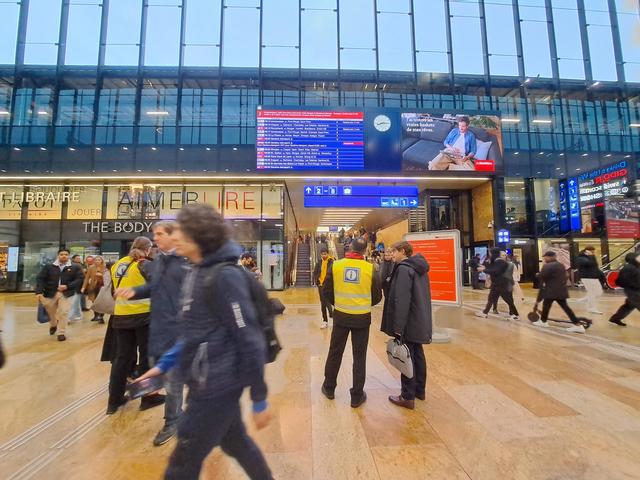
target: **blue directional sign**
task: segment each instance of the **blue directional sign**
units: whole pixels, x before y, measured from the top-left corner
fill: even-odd
[[[419,192],[417,186],[382,186],[360,185],[304,185],[304,205],[308,208],[352,207],[385,208],[416,208],[419,204]]]
[[[579,202],[579,186],[577,178],[570,178],[568,182],[568,190],[569,210],[571,230],[574,231],[580,231],[582,227],[581,214]]]
[[[510,241],[510,231],[505,229],[500,229],[498,232],[498,242],[501,243],[509,243]]]

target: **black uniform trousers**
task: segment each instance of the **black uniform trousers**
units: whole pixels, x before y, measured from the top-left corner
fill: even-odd
[[[424,399],[426,391],[427,366],[422,344],[410,342],[405,342],[405,344],[408,348],[412,359],[414,373],[413,378],[409,379],[405,375],[401,375],[401,394],[403,399],[408,400],[413,400],[417,397]]]
[[[359,400],[363,394],[366,377],[366,357],[368,344],[370,324],[364,327],[350,328],[334,324],[331,336],[330,346],[325,366],[325,378],[323,386],[330,392],[334,391],[337,385],[337,378],[340,368],[344,351],[349,334],[351,334],[351,338],[353,358],[353,386],[350,391],[352,399]]]
[[[131,372],[131,365],[138,358],[139,360],[138,375],[144,374],[149,368],[148,353],[149,325],[148,324],[135,328],[113,328],[116,338],[116,354],[112,365],[109,384],[109,404],[117,404],[121,402],[125,392],[127,377]]]

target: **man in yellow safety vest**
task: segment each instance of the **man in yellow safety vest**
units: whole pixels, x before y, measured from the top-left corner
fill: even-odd
[[[329,350],[325,366],[325,377],[321,392],[329,399],[334,399],[337,378],[348,337],[351,333],[353,356],[353,386],[350,391],[351,395],[351,406],[356,409],[366,401],[364,387],[366,376],[366,359],[372,306],[378,304],[382,297],[380,280],[372,264],[363,259],[368,243],[363,237],[357,237],[351,242],[349,250],[344,259],[334,261],[327,273],[323,286],[323,292],[327,299],[334,307],[334,321]]]

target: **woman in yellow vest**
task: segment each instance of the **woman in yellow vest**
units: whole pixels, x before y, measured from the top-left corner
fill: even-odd
[[[114,313],[110,320],[111,325],[114,330],[116,339],[116,354],[111,370],[109,386],[108,415],[115,413],[126,401],[124,396],[126,386],[127,376],[139,355],[138,375],[144,374],[149,368],[147,349],[149,333],[150,299],[128,300],[118,296],[115,301]],[[148,274],[149,257],[152,247],[152,241],[146,237],[137,237],[134,241],[128,255],[118,260],[111,268],[111,276],[113,289],[138,287],[146,283]],[[163,396],[148,396],[142,398],[140,408],[143,410],[162,403]]]

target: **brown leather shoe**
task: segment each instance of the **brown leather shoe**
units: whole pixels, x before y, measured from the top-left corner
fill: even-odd
[[[415,408],[415,404],[414,400],[407,400],[403,398],[403,397],[399,395],[400,396],[389,396],[388,398],[390,402],[396,405],[412,410]]]

